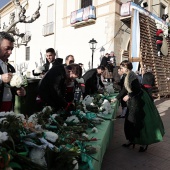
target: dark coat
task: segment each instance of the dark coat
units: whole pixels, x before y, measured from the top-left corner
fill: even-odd
[[[63,59],[59,58],[57,58],[57,60],[56,58],[52,64],[52,66],[61,65],[63,61]],[[50,63],[47,61],[43,66],[45,69],[42,74],[44,74],[49,70]],[[32,74],[35,76],[37,76],[41,75],[41,73],[34,73],[34,70],[32,70]]]
[[[130,142],[142,145],[146,145],[162,141],[162,137],[164,134],[164,129],[163,124],[158,111],[154,103],[150,98],[148,94],[143,90],[141,89],[140,84],[135,74],[136,73],[131,72],[126,76],[125,81],[125,85],[120,94],[117,98],[121,97],[124,92],[127,93],[129,90],[128,94],[130,98],[127,102],[127,109],[128,107],[127,113],[125,119],[124,129],[126,137]],[[125,88],[126,85],[126,90]]]
[[[101,64],[99,65],[106,67],[107,67],[108,63],[110,60],[110,58],[109,57],[105,57],[105,55],[102,59]]]
[[[85,92],[84,97],[87,95],[93,94],[97,92],[98,90],[98,85],[101,85],[99,86],[104,87],[104,85],[101,80],[101,75],[99,75],[97,74],[97,70],[96,68],[94,69],[88,70],[83,76],[84,81],[85,85]],[[98,79],[99,81],[99,82],[97,81]]]
[[[63,65],[56,65],[58,66],[53,66],[45,75],[41,80],[39,83],[38,88],[38,94],[41,98],[46,104],[47,105],[54,107],[57,111],[58,110],[62,108],[64,108],[67,106],[67,102],[65,99],[66,84],[65,83],[66,77],[66,73]]]
[[[125,135],[128,140],[133,141],[135,137],[139,137],[140,130],[143,128],[143,124],[142,121],[144,118],[145,114],[143,110],[144,104],[144,103],[141,98],[142,94],[142,92],[140,84],[136,75],[136,78],[132,80],[129,80],[132,92],[130,93],[129,94],[124,85],[123,89],[120,92],[118,96],[116,98],[120,100],[122,97],[128,94],[130,98],[127,103],[127,108],[128,108],[125,120],[125,125],[124,129],[125,131]]]
[[[4,88],[4,83],[3,83],[1,84],[0,85],[0,104],[1,106],[3,96]],[[13,108],[14,110],[15,96],[16,92],[14,91],[17,91],[13,88],[11,88],[12,98]],[[15,69],[12,65],[8,63],[7,66],[7,68],[8,72],[13,73],[15,73]],[[0,75],[4,74],[2,69],[0,66]]]

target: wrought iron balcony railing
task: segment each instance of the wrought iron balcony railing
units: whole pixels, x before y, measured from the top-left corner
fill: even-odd
[[[53,34],[54,34],[54,22],[50,22],[50,23],[43,25],[43,33],[42,31],[43,36],[47,36]]]

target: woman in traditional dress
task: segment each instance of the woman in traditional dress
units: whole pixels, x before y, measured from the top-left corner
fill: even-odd
[[[131,62],[130,62],[126,60],[121,62],[120,67],[122,71],[126,76],[123,89],[121,90],[119,94],[113,101],[118,100],[125,94],[128,94],[122,99],[127,102],[127,104],[128,110],[125,118],[124,129],[126,138],[128,141],[127,143],[122,145],[122,146],[127,147],[137,144],[141,145],[139,151],[139,152],[143,152],[147,150],[148,145],[158,142],[162,141],[163,136],[165,132],[164,131],[164,127],[161,119],[157,109],[153,102],[145,90],[141,89],[141,88],[140,84],[136,75],[132,70],[133,67]]]

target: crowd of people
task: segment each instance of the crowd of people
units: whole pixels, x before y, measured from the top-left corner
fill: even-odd
[[[83,69],[83,63],[75,64],[75,60],[73,55],[68,55],[63,65],[63,59],[56,57],[55,51],[52,47],[46,50],[46,62],[43,72],[38,74],[33,72],[33,76],[41,75],[42,77],[37,88],[37,97],[38,101],[41,105],[40,109],[47,105],[52,106],[56,111],[63,109],[68,112],[76,109],[74,104],[76,100],[80,100],[80,96],[84,97],[98,92],[102,92],[105,87],[103,82],[114,83],[120,86],[119,93],[113,101],[119,100],[122,108],[122,113],[116,118],[125,118],[124,129],[125,135],[128,142],[122,145],[125,147],[130,147],[131,145],[140,144],[139,152],[144,152],[150,144],[161,141],[164,134],[164,127],[156,107],[154,104],[152,97],[152,89],[154,85],[154,76],[149,69],[146,72],[146,68],[142,68],[142,74],[137,74],[132,71],[133,66],[131,62],[127,60],[121,62],[119,68],[117,69],[120,80],[117,82],[114,78],[114,72],[117,67],[114,52],[108,53],[102,58],[100,65],[96,68],[91,69],[87,71],[82,75]],[[15,95],[22,96],[26,96],[26,91],[23,87],[19,88],[9,88],[6,86],[10,81],[15,70],[14,67],[7,62],[9,57],[12,52],[14,45],[14,38],[9,34],[5,32],[0,32],[0,94],[1,100],[0,107],[0,111],[10,111],[14,109],[14,105]],[[79,89],[80,94],[75,96],[76,89]]]

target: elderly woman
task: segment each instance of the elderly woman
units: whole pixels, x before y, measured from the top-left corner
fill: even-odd
[[[143,152],[147,150],[148,145],[151,144],[162,141],[162,138],[164,134],[164,129],[163,124],[157,109],[153,102],[146,91],[141,89],[141,88],[140,84],[136,75],[132,70],[133,67],[131,62],[130,62],[126,60],[121,62],[120,67],[122,71],[126,75],[123,88],[117,97],[113,101],[120,99],[124,94],[126,94],[123,100],[127,102],[127,106],[128,110],[125,119],[124,128],[126,139],[129,141],[121,146],[128,147],[132,145],[139,144],[141,145],[139,151],[139,152]]]

